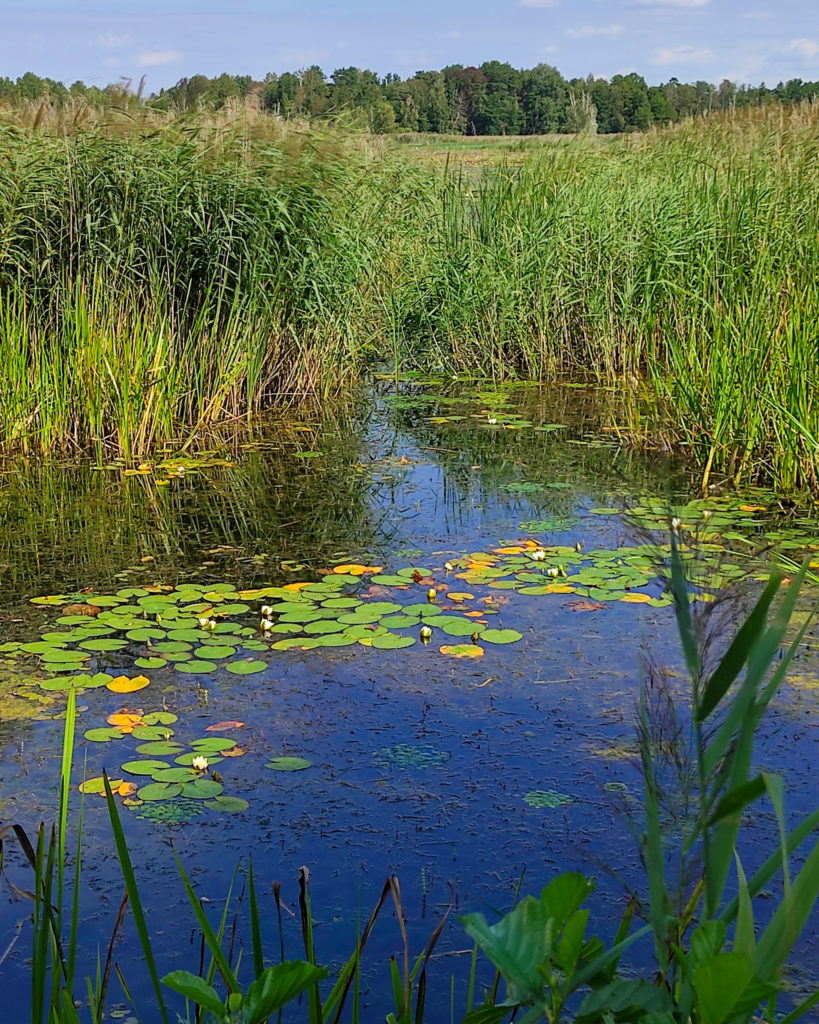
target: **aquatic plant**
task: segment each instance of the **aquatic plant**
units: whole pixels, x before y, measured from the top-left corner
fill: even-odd
[[[594,881],[572,872],[555,877],[537,897],[530,896],[491,927],[480,913],[464,917],[465,928],[507,981],[506,1001],[494,1001],[467,1014],[463,1024],[484,1024],[510,1019],[557,1024],[575,993],[590,989],[571,1017],[581,1024],[617,1020],[715,1024],[748,1024],[763,1003],[767,1020],[779,1019],[775,1004],[783,988],[781,970],[819,897],[819,841],[802,857],[798,872],[792,875],[791,857],[819,828],[819,809],[786,831],[783,778],[764,771],[752,775],[754,738],[807,628],[805,623],[780,655],[805,569],[784,589],[782,576],[774,575],[713,669],[708,671],[703,636],[694,617],[682,558],[673,528],[671,532],[670,580],[692,701],[687,737],[682,736],[670,689],[660,691],[647,676],[640,703],[639,734],[644,787],[641,850],[647,893],[634,893],[611,947],[586,934],[590,911],[580,908],[594,888]],[[743,870],[738,843],[743,815],[766,796],[774,808],[779,834],[778,846],[749,879]],[[620,959],[633,942],[651,936],[656,961],[638,972],[617,972]],[[755,925],[753,902],[780,875],[781,895],[761,928]],[[781,1018],[791,1024],[819,1004],[819,989]],[[677,788],[664,784],[664,771],[670,764]],[[642,928],[631,930],[635,912],[648,920]],[[733,864],[736,874],[734,896],[727,880]],[[770,622],[773,601],[785,589]],[[668,812],[668,800],[676,801],[677,810]]]
[[[315,132],[270,136],[239,118],[213,127],[211,115],[123,128],[51,136],[24,126],[2,129],[6,158],[0,170],[0,417],[3,446],[39,450],[112,449],[135,463],[172,437],[194,444],[212,424],[343,387],[388,353],[395,370],[415,365],[491,378],[581,376],[661,396],[666,420],[650,427],[637,416],[617,429],[638,442],[652,435],[692,451],[708,484],[716,472],[739,480],[767,474],[784,487],[817,487],[817,415],[814,405],[817,241],[811,226],[817,200],[815,104],[730,114],[597,146],[580,143],[538,148],[523,166],[463,172],[454,161],[447,171],[404,159],[399,148],[374,161],[341,136]],[[494,409],[483,417],[486,431],[525,429],[525,423]]]

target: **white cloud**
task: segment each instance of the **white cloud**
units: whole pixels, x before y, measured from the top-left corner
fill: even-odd
[[[115,49],[126,45],[130,43],[132,39],[131,32],[119,34],[113,31],[109,31],[104,33],[99,33],[96,38],[97,45],[104,49]]]
[[[637,6],[656,7],[698,8],[708,4],[711,0],[632,0]]]
[[[794,53],[806,58],[816,57],[819,53],[819,43],[806,37],[800,37],[790,41],[784,49],[788,53]]]
[[[526,8],[553,8],[559,6],[559,0],[519,0],[519,6]]]
[[[620,35],[623,31],[623,26],[616,24],[605,26],[597,26],[586,24],[586,25],[575,27],[571,27],[565,30],[565,36],[572,38],[585,38],[595,36],[613,36]]]
[[[157,51],[145,51],[138,54],[135,59],[137,67],[152,67],[175,63],[182,57],[181,52],[175,49],[171,50]]]
[[[714,55],[710,49],[700,49],[696,50],[690,46],[680,46],[673,49],[665,48],[657,48],[651,61],[656,64],[675,64],[703,62],[712,59]]]
[[[560,47],[551,43],[550,45],[544,46],[541,51],[544,54],[551,55],[560,52]]]

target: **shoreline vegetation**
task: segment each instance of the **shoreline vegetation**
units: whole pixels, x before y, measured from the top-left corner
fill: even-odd
[[[64,454],[88,451],[138,460],[166,442],[190,444],[220,422],[344,390],[374,367],[549,382],[564,377],[594,381],[660,399],[666,414],[658,442],[687,448],[702,468],[705,486],[717,473],[740,484],[763,478],[786,490],[819,487],[819,415],[816,410],[819,241],[817,237],[819,110],[808,102],[715,113],[665,128],[598,141],[592,134],[531,143],[474,140],[488,149],[474,167],[462,138],[444,161],[389,138],[275,119],[243,106],[177,116],[149,108],[71,114],[71,107],[0,112],[0,439],[5,451]],[[636,416],[623,432],[638,439],[644,429]]]

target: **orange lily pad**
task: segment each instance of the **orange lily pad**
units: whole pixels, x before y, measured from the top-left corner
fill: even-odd
[[[115,790],[112,785],[112,791],[123,797],[131,797],[137,792],[138,786],[136,783],[128,781],[123,781]]]
[[[132,678],[122,675],[113,679],[107,686],[109,690],[119,693],[128,693],[135,692],[142,689],[150,684],[150,680],[146,676],[140,675]]]
[[[205,731],[212,732],[220,732],[225,729],[232,729],[244,727],[244,723],[237,720],[226,720],[208,726]]]
[[[458,658],[464,658],[473,659],[482,657],[484,654],[484,648],[473,644],[458,644],[456,645],[444,645],[439,648],[440,653]]]
[[[236,746],[227,750],[223,750],[219,752],[219,756],[224,757],[237,757],[244,756],[245,752],[241,747]]]
[[[638,592],[631,592],[633,593],[628,593],[620,599],[622,602],[631,603],[647,603],[651,601],[650,595]]]
[[[124,733],[128,733],[132,732],[135,726],[142,724],[142,713],[118,712],[110,715],[106,718],[107,723],[118,728]]]

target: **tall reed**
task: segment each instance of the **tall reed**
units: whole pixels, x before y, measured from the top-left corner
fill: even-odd
[[[816,230],[818,108],[805,104],[791,109],[717,116],[599,146],[580,140],[540,147],[523,166],[444,170],[402,158],[400,146],[371,152],[363,141],[281,127],[240,112],[175,119],[153,113],[84,127],[58,122],[0,126],[0,411],[3,442],[42,448],[99,445],[136,457],[170,436],[194,436],[209,424],[309,393],[325,394],[358,376],[373,360],[481,375],[550,378],[566,372],[647,389],[669,399],[668,438],[693,450],[708,482],[716,472],[741,480],[766,474],[784,487],[819,486],[816,407],[819,237]]]

